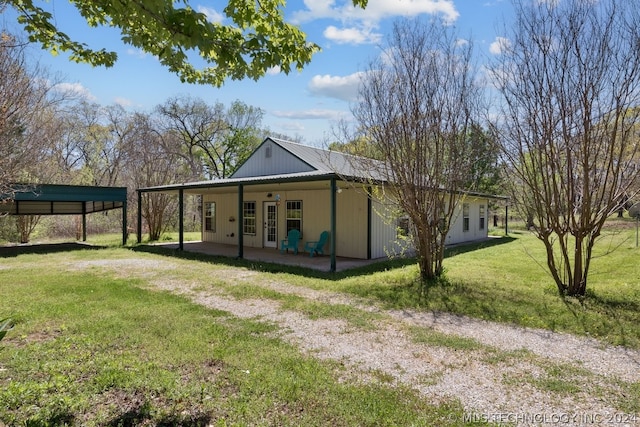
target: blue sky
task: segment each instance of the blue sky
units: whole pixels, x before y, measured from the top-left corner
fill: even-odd
[[[358,75],[380,52],[380,48],[396,19],[402,18],[439,16],[458,28],[462,38],[472,38],[479,59],[483,61],[497,53],[502,36],[499,21],[510,13],[510,0],[370,0],[366,10],[354,9],[349,1],[335,0],[304,0],[288,1],[285,11],[286,19],[299,25],[309,38],[322,48],[303,71],[286,75],[273,70],[260,80],[229,81],[221,88],[181,83],[178,77],[160,65],[155,58],[121,42],[119,32],[110,28],[90,28],[67,0],[34,1],[35,4],[53,11],[59,29],[74,38],[96,49],[103,48],[117,52],[118,60],[113,68],[97,68],[68,61],[64,54],[55,57],[39,48],[30,50],[31,58],[45,66],[71,89],[81,94],[91,101],[104,105],[119,104],[130,110],[146,111],[174,96],[187,95],[200,98],[212,104],[219,101],[227,105],[236,99],[264,110],[263,125],[273,131],[301,138],[307,144],[322,146],[330,136],[331,128],[338,119],[351,117],[349,111],[357,92]],[[208,14],[212,20],[219,20],[221,10],[227,2],[198,0],[191,0],[191,6]],[[14,32],[18,30],[14,12],[8,9],[0,17],[0,25]]]

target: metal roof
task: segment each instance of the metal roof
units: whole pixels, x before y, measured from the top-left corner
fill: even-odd
[[[310,182],[308,181],[328,180],[334,178],[354,182],[382,184],[388,182],[388,175],[385,162],[336,151],[323,149],[276,138],[267,137],[261,145],[268,141],[273,142],[314,169],[313,171],[233,178],[214,180],[165,185],[137,189],[141,192],[169,192],[181,190],[195,190],[199,189],[229,187],[241,185],[255,185],[273,183]],[[466,195],[499,199],[507,199],[503,196],[497,196],[468,191],[458,191]]]
[[[381,161],[332,150],[328,150],[301,144],[276,138],[267,138],[319,171],[323,171],[337,174],[344,177],[355,178],[363,180],[373,179],[378,180],[385,180],[380,176],[371,176],[377,171],[384,167],[385,163]]]
[[[121,208],[126,204],[127,196],[127,187],[104,187],[46,184],[15,184],[10,186],[14,192],[0,195],[0,214],[19,215],[63,215],[84,214]]]
[[[142,192],[159,192],[177,190],[183,189],[184,190],[217,187],[231,187],[241,185],[256,185],[270,183],[303,182],[323,180],[327,180],[337,176],[333,173],[322,171],[312,171],[308,172],[303,172],[288,174],[236,178],[232,178],[204,181],[164,185],[137,189]]]

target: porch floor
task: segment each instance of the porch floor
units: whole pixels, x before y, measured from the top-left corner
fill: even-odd
[[[296,255],[291,252],[281,254],[280,249],[244,247],[243,254],[243,259],[251,261],[265,262],[293,266],[297,266],[322,271],[330,271],[330,255],[315,255],[311,258],[309,254],[301,251]],[[238,246],[232,245],[198,241],[189,241],[183,243],[185,251],[234,258],[238,257]],[[336,271],[342,271],[372,264],[378,262],[386,260],[388,258],[383,258],[368,260],[340,257],[336,257]],[[173,249],[178,249],[178,243],[158,243],[158,245]]]

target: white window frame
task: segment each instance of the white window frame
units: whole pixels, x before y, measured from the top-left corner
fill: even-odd
[[[208,201],[204,203],[204,225],[205,231],[212,232],[216,232],[216,201]]]

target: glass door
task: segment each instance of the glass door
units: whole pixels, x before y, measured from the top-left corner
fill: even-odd
[[[264,222],[263,245],[264,247],[277,248],[277,206],[275,202],[264,202]]]

